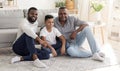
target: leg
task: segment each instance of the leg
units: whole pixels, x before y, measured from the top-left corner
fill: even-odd
[[[39,60],[37,55],[37,51],[35,47],[34,39],[30,37],[24,33],[23,36],[22,34],[20,38],[19,38],[13,46],[14,53],[15,52],[19,54],[19,55],[23,55],[23,57],[21,59],[22,60],[34,60],[34,65],[38,67],[48,67],[46,65]],[[25,50],[22,54],[22,49],[20,53],[20,51],[18,52],[17,46],[19,46],[19,49],[21,47],[18,45],[20,45],[20,43],[24,45],[25,46],[22,46],[23,51],[24,49],[28,51],[30,53],[25,55],[24,54],[24,52],[26,52]],[[11,62],[14,63],[18,61],[20,61],[20,59],[20,57],[17,57],[13,58]],[[17,42],[19,42],[19,44],[18,43]],[[21,40],[20,41],[20,39],[21,39]],[[16,61],[16,59],[17,59],[17,60]]]
[[[37,53],[36,53],[39,59],[41,60],[45,59],[49,59],[50,56],[49,55],[50,53],[46,50],[45,49],[41,49],[41,50],[36,48]],[[23,60],[26,61],[32,61],[32,55],[28,55],[30,56],[23,56]]]
[[[37,52],[39,52],[37,54],[39,59],[41,60],[45,59],[49,59],[50,56],[49,55],[50,53],[44,49],[39,50],[38,48]]]
[[[37,52],[36,48],[35,47],[34,39],[25,34],[25,37],[26,47],[30,53],[29,55],[23,57],[23,60],[25,58],[29,59],[27,60],[31,60],[31,57],[33,61],[34,60],[38,59]],[[27,57],[28,57],[29,58],[27,58]]]
[[[27,35],[24,34],[22,35],[17,39],[13,45],[13,48],[12,48],[15,53],[21,56],[25,56],[30,54],[27,48],[26,47],[25,36]]]
[[[95,40],[89,27],[85,27],[76,37],[76,42],[74,44],[70,45],[70,46],[67,51],[70,56],[75,57],[87,57],[91,56],[91,53],[90,52],[86,50],[86,51],[79,50],[79,48],[82,44],[84,41],[86,37],[87,39],[89,44],[92,52],[93,54],[99,51],[98,47]]]
[[[74,44],[70,45],[70,46],[67,50],[68,55],[70,55],[72,57],[88,57],[92,56],[91,52],[90,52],[86,50],[82,51],[84,50],[80,50],[76,44]]]
[[[30,37],[24,33],[24,34],[19,37],[21,38],[17,38],[19,39],[14,43],[13,47],[13,51],[17,54],[23,56],[27,56],[28,58],[28,55],[30,59],[32,55],[32,59],[35,60],[37,58],[35,46],[34,39]],[[26,52],[27,52],[27,53],[26,54]]]
[[[78,50],[78,46],[80,46],[81,45],[81,38],[80,37],[82,37],[83,40],[83,36],[86,37],[90,46],[90,49],[91,49],[93,56],[93,58],[94,60],[103,61],[105,59],[103,58],[103,52],[101,56],[101,53],[99,53],[100,50],[99,50],[98,46],[95,40],[95,38],[93,36],[92,32],[91,31],[89,27],[86,27],[81,31],[81,33],[77,36],[77,38],[76,38],[76,44],[78,45],[76,47],[77,47],[77,49],[76,50]],[[83,56],[84,54],[87,54],[81,51],[81,55],[83,53]],[[79,52],[80,55],[80,51],[76,51],[76,53],[78,53]],[[82,33],[82,36],[81,36]],[[74,49],[75,50],[75,49]],[[77,55],[77,54],[76,55]]]
[[[56,38],[57,42],[57,43],[52,45],[52,46],[56,51],[58,56],[59,55],[61,54],[60,50],[62,45],[62,42],[58,39],[60,38]],[[51,50],[48,48],[43,48],[46,50],[50,53],[51,53]],[[66,49],[66,51],[69,46],[68,42],[67,44],[66,42],[66,47],[65,47]]]
[[[59,38],[56,38],[57,42],[56,44],[52,45],[55,49],[58,55],[62,54],[61,53],[61,50],[60,52],[62,45],[62,43]],[[65,47],[66,50],[69,48],[69,43],[66,42]],[[67,52],[68,51],[66,51],[66,52]]]
[[[84,35],[87,39],[90,46],[90,48],[92,52],[92,54],[93,54],[99,51],[99,49],[94,37],[89,27],[85,27],[81,32],[83,35],[84,33]]]

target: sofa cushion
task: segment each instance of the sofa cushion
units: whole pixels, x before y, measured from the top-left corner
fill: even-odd
[[[19,29],[0,29],[0,43],[6,43],[13,42],[15,39],[17,35],[17,30]]]
[[[17,28],[19,23],[22,22],[20,21],[24,19],[24,14],[22,9],[20,10],[21,9],[16,9],[12,10],[10,9],[8,10],[0,10],[0,29],[4,29],[9,28],[7,29],[13,28]]]

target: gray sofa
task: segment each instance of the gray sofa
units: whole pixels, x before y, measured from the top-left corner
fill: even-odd
[[[24,10],[20,9],[16,9],[10,10],[12,9],[6,10],[2,10],[1,8],[0,13],[0,47],[7,47],[12,46],[12,42],[13,43],[15,39],[17,34],[18,26],[20,24],[21,20],[23,20],[27,15],[27,10],[26,9]],[[47,9],[45,10],[38,10],[38,18],[39,28],[44,25],[44,16],[47,14],[51,13],[55,13],[58,11],[55,9]]]

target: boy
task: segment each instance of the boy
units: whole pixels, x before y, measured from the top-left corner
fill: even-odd
[[[57,54],[60,55],[58,54],[64,55],[66,50],[66,45],[65,47],[66,43],[65,45],[66,41],[63,35],[54,27],[53,28],[54,24],[53,20],[54,20],[52,15],[46,15],[45,18],[45,27],[41,30],[40,35],[42,40],[46,41],[49,45],[47,48],[44,49],[47,49],[50,53],[51,51],[50,49],[53,49],[53,48],[57,51],[54,51],[52,50],[52,52],[53,56],[57,56]],[[56,40],[56,38],[57,37],[61,40]]]

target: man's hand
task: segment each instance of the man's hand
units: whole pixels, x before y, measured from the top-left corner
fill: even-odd
[[[77,33],[81,31],[87,26],[89,25],[87,24],[81,24],[77,30],[73,32],[70,36],[70,39],[74,40],[76,37]]]
[[[70,35],[70,39],[74,40],[76,38],[77,32],[75,31]]]
[[[61,47],[61,51],[60,49],[61,55],[65,55],[66,54],[65,49],[65,47]]]

